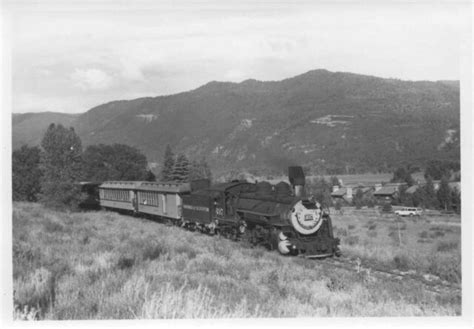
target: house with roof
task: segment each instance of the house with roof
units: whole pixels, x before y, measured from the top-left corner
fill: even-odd
[[[401,186],[405,186],[408,184],[404,183],[390,183],[381,187],[374,192],[374,197],[379,201],[391,201],[398,198],[399,196],[399,190]]]
[[[353,199],[359,189],[364,196],[368,196],[374,191],[374,187],[364,186],[359,184],[357,185],[349,185],[340,187],[338,186],[333,186],[333,192],[330,194],[334,202],[341,201],[348,204],[351,204]]]

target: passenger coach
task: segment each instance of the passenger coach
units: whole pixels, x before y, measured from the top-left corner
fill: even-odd
[[[99,186],[100,206],[107,209],[117,209],[129,211],[134,212],[136,211],[136,199],[135,192],[136,194],[136,189],[142,182],[124,181],[111,181],[109,182],[105,182]]]
[[[136,189],[138,203],[136,211],[146,214],[169,218],[176,220],[181,219],[182,213],[182,200],[181,195],[191,193],[191,188],[190,183],[164,182],[142,182]]]

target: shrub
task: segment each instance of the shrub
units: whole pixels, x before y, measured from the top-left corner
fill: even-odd
[[[123,255],[118,259],[117,266],[120,270],[122,270],[127,269],[132,267],[135,263],[135,258],[132,256],[123,256]]]
[[[377,224],[371,224],[368,228],[368,230],[375,230],[377,226]]]
[[[436,275],[442,279],[450,282],[459,283],[461,282],[462,273],[461,270],[461,264],[459,256],[455,256],[448,254],[437,253],[430,256],[428,258],[429,265],[428,268],[429,273]]]
[[[354,225],[350,225],[349,224],[348,229],[351,230],[355,229],[356,226]]]
[[[358,243],[359,243],[359,237],[357,236],[348,236],[345,240],[345,241],[348,245],[352,246]]]
[[[42,267],[31,274],[27,280],[20,280],[14,281],[14,302],[21,308],[25,308],[30,309],[34,307],[38,311],[41,316],[51,307],[54,306],[55,298],[55,279],[51,272]]]
[[[385,212],[392,212],[392,205],[389,203],[385,203],[382,208],[382,211]]]
[[[347,230],[343,228],[337,228],[335,231],[336,235],[339,236],[347,236],[348,234]]]
[[[442,231],[435,231],[429,235],[432,239],[445,236],[445,233]]]
[[[345,291],[348,287],[348,283],[346,279],[338,276],[331,276],[326,284],[326,287],[332,292],[341,291]]]
[[[437,246],[437,251],[440,252],[448,252],[454,250],[458,248],[458,243],[456,242],[440,242]]]
[[[155,244],[157,245],[147,245],[144,249],[142,253],[143,260],[153,260],[158,258],[161,254],[166,253],[166,248],[159,244]]]
[[[424,231],[420,233],[419,232],[418,236],[423,239],[427,239],[428,237],[428,232],[426,231]]]
[[[367,235],[372,238],[373,238],[377,237],[378,233],[377,235],[377,231],[369,231],[371,232],[367,232]]]
[[[393,264],[396,269],[400,270],[405,271],[409,269],[409,260],[407,256],[403,255],[398,255],[393,258]]]
[[[46,219],[44,225],[46,231],[50,233],[60,232],[64,231],[64,226],[54,221],[49,220],[51,219]]]
[[[189,259],[195,259],[198,253],[192,245],[184,244],[180,244],[174,248],[175,253],[180,254],[186,254]]]
[[[26,305],[25,305],[22,310],[17,304],[15,304],[13,316],[13,320],[15,321],[19,320],[26,321],[34,321],[39,319],[39,312],[34,307],[30,307]]]

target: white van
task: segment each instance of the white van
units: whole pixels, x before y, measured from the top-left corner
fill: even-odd
[[[408,208],[404,208],[395,211],[395,214],[399,216],[421,216],[421,215],[423,211],[421,208],[410,208],[406,207]]]

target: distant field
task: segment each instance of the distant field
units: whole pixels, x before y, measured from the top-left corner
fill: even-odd
[[[393,178],[393,173],[388,173],[372,174],[367,174],[340,175],[314,175],[305,177],[310,181],[322,177],[329,181],[332,176],[336,176],[341,180],[344,185],[356,184],[360,183],[366,185],[372,185],[389,182]],[[273,177],[273,175],[270,180],[266,177],[255,177],[250,175],[246,177],[251,181],[258,180],[258,181],[267,180],[274,184],[275,184],[281,181],[285,181],[288,182],[288,176]],[[425,182],[422,172],[417,172],[412,174],[413,179],[422,183]]]
[[[393,176],[393,173],[382,173],[380,174],[365,174],[343,175],[335,175],[342,181],[344,185],[362,183],[362,184],[371,185],[384,182],[390,182]],[[413,179],[416,181],[425,182],[422,172],[417,172],[412,174]],[[332,176],[330,175],[325,175],[324,178],[328,181]],[[313,178],[317,178],[319,176],[310,176],[309,179]]]
[[[230,317],[409,316],[460,315],[460,293],[446,293],[435,295],[426,291],[415,281],[380,280],[369,273],[331,267],[323,262],[292,257],[284,257],[260,248],[253,248],[218,237],[213,237],[111,212],[66,213],[47,210],[37,204],[13,203],[13,267],[15,318],[60,319],[226,318]],[[379,217],[347,209],[343,215],[333,214],[337,234],[341,237],[343,253],[388,266],[413,266],[417,269],[441,276],[454,282],[461,279],[458,271],[460,263],[459,242],[459,229],[405,220],[401,223],[401,244],[398,240],[398,230],[393,218]]]

